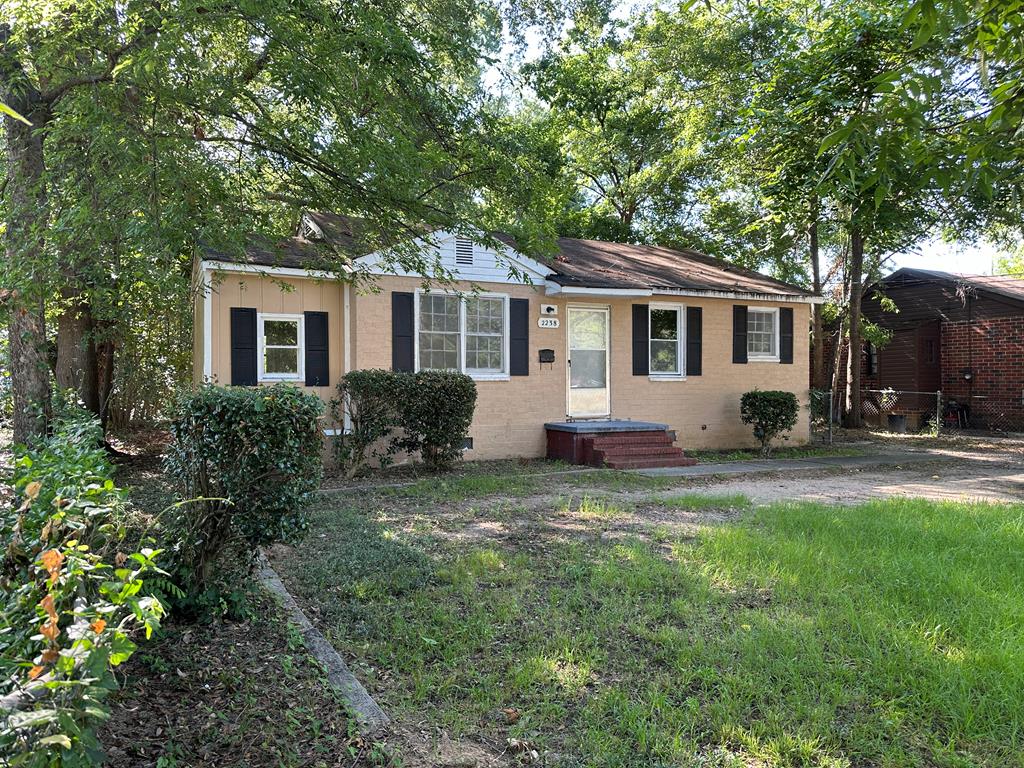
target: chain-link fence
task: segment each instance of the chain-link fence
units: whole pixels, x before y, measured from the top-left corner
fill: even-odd
[[[964,398],[947,397],[941,392],[925,392],[882,389],[878,390],[861,390],[861,405],[864,424],[869,428],[901,433],[935,433],[972,430],[994,432],[1024,432],[1024,397],[1020,400],[1003,400],[977,396]]]
[[[809,409],[810,431],[810,441],[832,445],[833,435],[833,425],[838,422],[836,410],[836,403],[831,390],[817,390],[811,389],[810,394]]]
[[[943,399],[943,429],[952,430],[980,430],[996,432],[1024,432],[1024,396],[1019,400],[999,399],[978,396],[963,398],[948,397]]]
[[[912,432],[935,431],[941,427],[942,399],[940,392],[903,391],[891,389],[861,390],[861,408],[864,425],[870,428],[902,433]]]

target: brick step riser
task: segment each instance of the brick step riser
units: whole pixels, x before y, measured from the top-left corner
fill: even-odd
[[[596,460],[606,460],[618,458],[632,458],[661,456],[663,457],[684,455],[682,449],[674,446],[642,446],[638,447],[624,447],[596,450],[592,454]]]
[[[668,435],[662,434],[624,437],[613,436],[593,438],[584,441],[595,449],[611,446],[626,445],[669,444],[674,442]]]

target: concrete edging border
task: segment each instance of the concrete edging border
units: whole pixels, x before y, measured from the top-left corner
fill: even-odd
[[[338,652],[309,620],[287,589],[264,555],[260,553],[258,560],[258,578],[263,585],[282,602],[292,622],[298,626],[309,651],[326,669],[329,684],[336,689],[358,724],[360,733],[365,736],[376,735],[390,725],[390,719],[353,674]]]

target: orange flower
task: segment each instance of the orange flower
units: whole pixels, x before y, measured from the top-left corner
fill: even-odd
[[[101,618],[93,622],[90,626],[93,631],[97,634],[102,633],[106,626],[106,621]]]
[[[60,632],[56,622],[51,620],[43,624],[40,630],[40,633],[51,642],[55,642],[56,639]]]
[[[46,551],[42,554],[41,559],[44,568],[48,571],[50,578],[50,584],[56,583],[59,574],[60,568],[64,560],[63,554],[57,550],[50,549]]]
[[[35,665],[30,669],[29,674],[29,679],[34,680],[38,678],[45,671],[43,666]]]

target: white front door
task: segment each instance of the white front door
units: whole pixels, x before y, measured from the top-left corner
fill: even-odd
[[[568,391],[567,414],[573,418],[605,417],[610,414],[609,367],[609,308],[567,307],[568,342]]]

